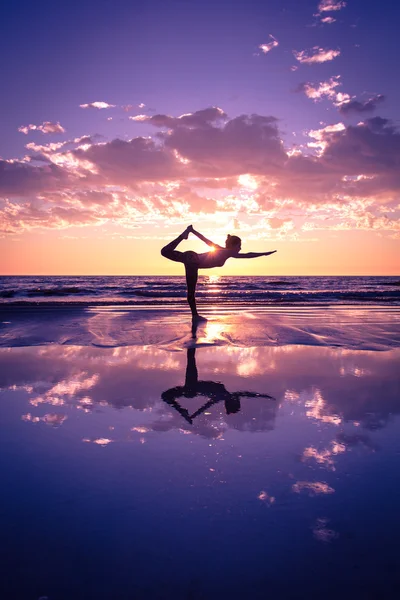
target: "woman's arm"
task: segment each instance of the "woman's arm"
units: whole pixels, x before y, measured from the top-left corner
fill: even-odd
[[[193,227],[189,230],[201,240],[209,246],[210,246],[221,249],[222,247],[217,244],[213,243],[200,233],[193,229]]]
[[[233,256],[233,258],[255,258],[263,256],[267,256],[277,252],[276,249],[275,251],[259,253],[255,252],[245,253],[240,253],[236,255]]]

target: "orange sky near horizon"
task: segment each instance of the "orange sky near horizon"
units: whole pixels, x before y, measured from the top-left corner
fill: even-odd
[[[0,238],[0,275],[183,275],[182,265],[163,258],[160,254],[160,249],[169,239],[148,239],[128,239],[114,235],[105,238],[99,229],[92,227],[90,231],[67,232],[65,238],[56,231],[46,231],[45,236],[38,233],[25,233],[23,243],[17,237],[14,242]],[[298,242],[283,240],[246,240],[246,235],[242,236],[242,252],[278,250],[273,256],[247,260],[229,259],[224,267],[200,271],[200,274],[243,275],[400,275],[399,240],[380,237],[370,232],[360,231],[346,231],[336,235],[326,235],[315,241]],[[178,247],[183,250],[193,249],[199,252],[207,252],[207,246],[195,238],[191,237]],[[226,235],[213,235],[211,230],[204,230],[202,233],[223,246]],[[176,229],[171,235],[171,240],[177,234]]]

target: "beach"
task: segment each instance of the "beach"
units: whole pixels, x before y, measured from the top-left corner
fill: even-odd
[[[323,597],[396,598],[399,590],[398,517],[399,492],[397,484],[400,450],[400,309],[396,301],[294,302],[203,302],[201,309],[208,320],[193,328],[187,308],[179,296],[170,303],[71,302],[35,301],[2,304],[0,311],[0,397],[2,431],[0,456],[5,494],[1,498],[2,564],[9,577],[3,581],[2,597],[65,600],[72,598],[124,599],[283,598]]]

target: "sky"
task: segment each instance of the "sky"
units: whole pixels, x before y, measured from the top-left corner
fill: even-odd
[[[15,0],[3,8],[0,42],[0,69],[3,87],[0,104],[0,275],[182,274],[182,266],[162,258],[160,249],[190,224],[216,243],[223,244],[228,233],[242,237],[242,252],[278,250],[272,257],[227,262],[218,274],[285,275],[400,275],[400,89],[398,75],[400,4],[388,1],[342,0],[248,0],[134,1],[26,2]],[[191,236],[178,249],[206,251],[204,244]]]

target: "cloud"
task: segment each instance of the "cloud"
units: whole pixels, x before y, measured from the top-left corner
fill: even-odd
[[[340,55],[340,50],[329,49],[325,49],[321,47],[315,46],[310,50],[293,51],[294,56],[296,60],[303,64],[315,64],[322,63],[333,60],[335,58]]]
[[[58,189],[70,182],[69,176],[65,171],[54,164],[50,164],[45,166],[33,166],[21,161],[14,161],[11,163],[0,159],[0,197],[17,196],[23,196],[37,193],[45,189]]]
[[[28,156],[23,159],[0,160],[0,229],[4,232],[16,232],[39,227],[63,228],[74,225],[100,225],[111,222],[124,227],[138,227],[144,223],[177,225],[192,218],[224,227],[236,219],[257,236],[268,230],[275,239],[297,239],[297,232],[322,229],[326,218],[332,228],[367,229],[375,232],[398,231],[398,198],[400,191],[400,133],[389,120],[377,116],[349,126],[341,122],[323,125],[308,132],[309,141],[298,145],[295,153],[286,149],[276,116],[242,115],[230,119],[223,110],[213,107],[176,117],[160,114],[147,119],[157,130],[152,137],[135,137],[129,140],[116,139],[100,143],[95,136],[81,136],[67,142],[44,144],[27,143]],[[302,84],[311,99],[336,98],[337,76],[316,85]],[[298,212],[308,220],[306,229],[298,224]],[[386,206],[391,210],[390,221],[383,213]]]
[[[114,108],[117,106],[101,101],[96,101],[91,103],[83,104],[79,105],[80,107],[85,109],[90,108],[99,109],[105,109]]]
[[[325,81],[315,84],[309,82],[301,83],[296,90],[298,92],[304,92],[306,96],[316,102],[325,99],[330,99],[342,115],[347,115],[351,113],[364,113],[373,112],[377,107],[381,103],[385,100],[385,96],[381,94],[372,97],[365,101],[358,101],[346,93],[337,91],[337,88],[342,85],[340,79],[340,75],[336,75]]]
[[[318,6],[319,15],[320,14],[324,12],[331,12],[340,10],[346,6],[346,2],[342,0],[321,0],[321,1]]]
[[[313,148],[319,149],[321,154],[324,152],[329,142],[329,134],[336,132],[345,130],[345,125],[341,122],[336,124],[327,126],[323,128],[316,130],[309,130],[308,135],[316,141],[308,143],[308,147]]]
[[[349,174],[384,175],[394,174],[396,170],[400,168],[400,134],[389,120],[379,117],[373,117],[362,122],[355,126],[348,126],[336,131],[325,133],[324,138],[327,143],[323,160],[325,164],[329,164],[331,168],[339,169]]]
[[[345,102],[341,102],[339,106],[339,112],[344,115],[351,113],[364,113],[373,112],[377,107],[381,103],[385,100],[385,96],[381,94],[372,97],[365,101],[351,100]]]
[[[149,116],[142,114],[137,115],[128,117],[130,120],[139,121],[144,121],[149,120],[150,117]]]
[[[45,144],[37,144],[33,142],[31,142],[25,145],[25,146],[28,150],[32,150],[38,153],[46,154],[47,153],[55,152],[59,150],[65,146],[68,142],[51,143]]]
[[[125,112],[129,112],[132,110],[139,108],[139,109],[143,109],[145,106],[145,104],[144,103],[140,103],[137,105],[128,104],[126,105],[122,105],[121,107]]]
[[[44,134],[57,133],[65,133],[65,129],[61,125],[59,122],[53,123],[49,121],[46,121],[39,125],[30,124],[26,126],[22,126],[18,128],[18,131],[27,135],[31,131],[40,131]]]
[[[191,113],[187,113],[183,114],[178,117],[173,117],[162,114],[157,114],[152,116],[138,115],[136,117],[132,117],[132,120],[145,121],[159,128],[167,128],[172,130],[181,129],[208,129],[212,127],[214,123],[219,122],[227,118],[226,114],[221,108],[215,107],[211,107]]]
[[[304,92],[306,96],[316,102],[324,98],[335,99],[337,92],[335,91],[337,87],[341,85],[340,79],[340,75],[333,76],[327,81],[321,82],[315,85],[309,82],[304,83],[300,84],[296,91]]]
[[[337,21],[333,16],[325,16],[325,12],[335,12],[340,10],[346,6],[346,2],[341,0],[321,0],[318,6],[318,12],[314,16],[320,19],[320,22],[324,24],[331,24]]]
[[[271,38],[271,41],[267,43],[259,45],[259,49],[265,54],[266,54],[279,45],[279,43],[275,37],[271,34],[269,34],[269,38]]]
[[[335,97],[334,100],[334,106],[339,107],[346,103],[351,102],[352,98],[349,94],[341,92],[338,92]]]

